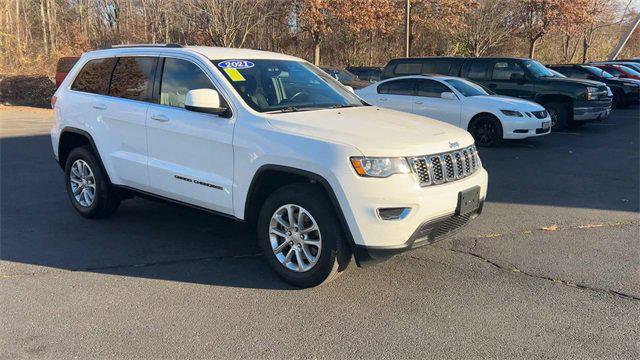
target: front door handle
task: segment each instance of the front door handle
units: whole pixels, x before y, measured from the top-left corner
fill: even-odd
[[[489,84],[488,87],[493,89],[497,87],[497,84],[493,83],[491,84]]]
[[[94,109],[103,110],[107,109],[107,106],[105,104],[99,103],[94,103],[92,106]]]
[[[420,105],[424,103],[421,101],[415,101],[414,103]]]
[[[387,98],[380,98],[379,101],[387,101]]]
[[[156,114],[158,115],[153,115],[152,114],[151,119],[161,122],[165,122],[169,121],[169,119],[166,115],[160,114]]]

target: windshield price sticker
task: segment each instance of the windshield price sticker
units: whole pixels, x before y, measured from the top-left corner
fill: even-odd
[[[218,63],[218,67],[225,69],[246,69],[254,67],[254,63],[244,60],[228,60]]]

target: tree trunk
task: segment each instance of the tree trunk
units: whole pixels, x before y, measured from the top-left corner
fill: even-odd
[[[44,47],[44,51],[48,58],[49,52],[48,41],[47,37],[46,24],[45,14],[44,3],[45,0],[40,0],[40,13],[41,19],[42,35],[42,39]]]
[[[539,38],[535,38],[530,40],[528,57],[532,59],[534,58],[536,49],[536,46]]]
[[[321,43],[319,36],[314,36],[314,42],[313,40],[314,50],[313,61],[314,65],[319,66],[320,66],[320,41]]]
[[[589,42],[586,35],[584,36],[583,36],[582,63],[586,63],[588,54],[588,50],[590,46]]]
[[[373,64],[373,31],[370,31],[369,38],[369,66],[372,66]]]

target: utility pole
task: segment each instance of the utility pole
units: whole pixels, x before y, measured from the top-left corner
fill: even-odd
[[[638,15],[627,31],[619,41],[616,46],[608,56],[608,60],[615,60],[619,55],[626,43],[640,23],[640,13]]]
[[[410,45],[411,47],[410,40],[410,0],[405,0],[405,57],[410,57]]]

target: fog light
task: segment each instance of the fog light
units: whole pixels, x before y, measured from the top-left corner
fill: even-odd
[[[410,214],[411,208],[405,207],[398,207],[394,208],[378,208],[377,211],[378,216],[383,220],[401,220],[405,218]]]

